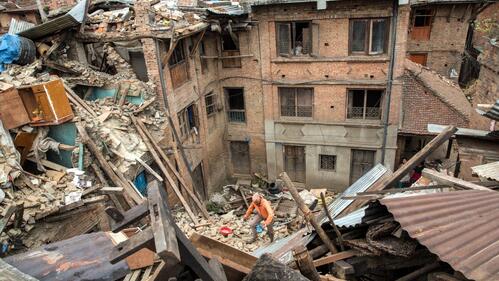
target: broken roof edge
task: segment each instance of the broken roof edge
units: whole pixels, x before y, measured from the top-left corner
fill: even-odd
[[[457,113],[462,116],[468,121],[470,121],[473,110],[471,103],[469,102],[464,93],[457,84],[427,67],[414,62],[406,58],[404,62],[404,69],[408,71],[411,76],[422,83],[423,86],[431,91],[431,93],[444,103],[448,105]]]
[[[478,175],[480,177],[485,178],[492,179],[496,181],[499,181],[499,161],[495,161],[497,162],[486,163],[488,164],[479,165],[471,167],[473,173]]]

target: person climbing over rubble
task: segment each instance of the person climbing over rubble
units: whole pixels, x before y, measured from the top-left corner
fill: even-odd
[[[254,209],[257,209],[257,214],[251,219],[250,224],[251,229],[252,233],[252,239],[247,243],[254,243],[257,238],[257,231],[256,229],[258,224],[263,220],[263,226],[267,228],[267,233],[272,243],[274,239],[273,219],[274,213],[270,204],[261,194],[255,193],[252,198],[252,202],[250,205],[243,218],[244,220],[248,220]]]

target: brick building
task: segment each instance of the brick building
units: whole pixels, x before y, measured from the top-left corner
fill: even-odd
[[[483,1],[473,0],[462,1],[444,0],[428,1],[430,0],[411,0],[411,14],[407,49],[409,58],[413,61],[429,67],[441,75],[457,81],[459,77],[466,40],[470,23],[476,16],[477,11],[483,3]]]
[[[464,94],[457,84],[450,80],[419,64],[406,59],[405,64],[404,81],[402,103],[402,113],[401,128],[399,129],[398,146],[399,152],[398,159],[404,157],[408,159],[416,153],[433,138],[435,134],[428,131],[428,124],[452,125],[458,127],[465,128],[469,127],[471,117],[476,115]],[[447,141],[429,157],[429,160],[449,158],[451,153],[451,146]]]
[[[205,32],[197,33],[178,40],[170,59],[163,68],[168,108],[180,140],[187,165],[210,190],[217,187],[228,177],[245,177],[257,172],[275,180],[280,172],[285,171],[297,182],[310,187],[326,187],[339,190],[345,188],[381,159],[385,150],[385,164],[393,166],[396,153],[396,142],[402,86],[403,60],[395,60],[390,108],[386,109],[387,83],[390,61],[390,26],[396,23],[397,37],[395,52],[397,57],[404,57],[409,9],[408,5],[398,7],[398,22],[393,22],[392,1],[339,1],[328,3],[326,9],[317,11],[316,2],[292,4],[253,3],[251,15],[231,12],[228,8],[211,9],[210,15],[219,22],[219,26]],[[160,79],[153,44],[142,41],[149,76],[155,81]],[[167,52],[169,44],[159,43],[160,57]],[[386,128],[382,122],[387,113],[390,117]],[[387,141],[383,150],[383,135],[386,129]]]

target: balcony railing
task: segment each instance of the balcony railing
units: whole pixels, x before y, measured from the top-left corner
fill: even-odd
[[[232,110],[228,110],[228,117],[230,122],[238,122],[242,123],[246,122],[245,115],[245,110],[240,110],[230,109]]]
[[[312,117],[313,110],[313,106],[287,106],[281,105],[281,116],[298,117]]]
[[[347,118],[350,119],[367,119],[376,120],[381,118],[381,108],[379,107],[349,107],[348,109]]]

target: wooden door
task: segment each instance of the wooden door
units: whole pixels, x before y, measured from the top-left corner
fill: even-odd
[[[375,155],[375,151],[367,150],[352,150],[351,163],[350,184],[352,184],[368,171],[374,166]]]
[[[207,199],[205,186],[204,181],[204,175],[202,167],[202,163],[201,163],[193,170],[192,177],[193,183],[195,190],[197,194],[202,200],[206,200]]]
[[[305,146],[294,146],[284,145],[284,169],[285,171],[293,182],[305,183],[305,173],[306,169],[305,158]]]
[[[230,144],[231,158],[232,162],[233,172],[237,174],[250,174],[250,163],[249,150],[249,146],[248,142],[242,141],[231,141]]]

